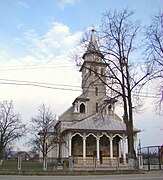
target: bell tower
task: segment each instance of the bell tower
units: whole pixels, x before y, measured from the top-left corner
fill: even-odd
[[[90,41],[87,48],[86,52],[83,55],[84,62],[83,63],[80,70],[82,73],[82,88],[84,96],[89,98],[90,100],[88,103],[88,108],[89,114],[91,114],[99,112],[100,107],[104,102],[105,97],[106,99],[106,80],[105,76],[106,70],[106,65],[103,61],[104,55],[100,52],[97,41],[95,30],[92,30],[91,35]]]
[[[103,115],[110,116],[114,115],[114,105],[116,101],[112,98],[107,96],[106,87],[107,83],[106,78],[106,71],[107,65],[104,60],[104,56],[101,52],[98,45],[97,41],[96,32],[92,29],[90,40],[87,48],[84,54],[83,55],[83,59],[84,61],[80,69],[80,71],[82,74],[82,94],[79,95],[73,102],[71,107],[65,112],[60,116],[60,120],[66,122],[70,125],[89,117],[97,113],[102,113]]]

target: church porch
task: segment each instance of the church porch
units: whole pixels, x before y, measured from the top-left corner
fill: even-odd
[[[127,137],[125,133],[121,133],[97,132],[91,132],[75,133],[70,132],[68,137],[69,137],[67,142],[68,148],[68,153],[70,158],[71,156],[72,162],[74,167],[118,167],[123,166],[121,167],[126,167],[127,163],[126,158],[126,139]]]

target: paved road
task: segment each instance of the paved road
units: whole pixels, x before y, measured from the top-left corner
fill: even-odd
[[[11,176],[3,175],[5,176],[0,175],[0,180],[163,180],[163,173],[159,173],[155,174],[146,174],[126,175],[110,175],[92,176]]]

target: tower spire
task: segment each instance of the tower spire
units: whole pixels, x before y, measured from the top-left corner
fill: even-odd
[[[96,32],[94,26],[91,31],[91,35],[89,45],[88,43],[87,51],[94,52],[98,52],[99,50],[98,44],[97,41]]]
[[[103,58],[104,57],[102,53],[100,51],[97,40],[96,31],[94,26],[91,31],[91,34],[89,44],[88,44],[86,52],[83,54],[83,58],[84,60],[86,56],[91,54],[95,54],[100,57]]]

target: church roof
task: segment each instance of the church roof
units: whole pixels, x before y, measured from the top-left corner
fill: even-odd
[[[76,100],[81,100],[88,101],[90,99],[87,97],[83,94],[82,94],[76,98],[73,102],[72,104],[74,104]]]
[[[72,127],[67,128],[67,130],[77,130],[82,131],[80,130],[89,131],[112,131],[117,132],[121,131],[126,131],[126,127],[125,123],[121,122],[122,121],[115,120],[101,114],[95,114],[93,115],[88,117],[84,119],[79,122],[78,122],[71,126]],[[134,132],[140,132],[140,130],[135,128],[134,127]]]
[[[95,51],[99,51],[99,49],[98,44],[96,38],[95,31],[96,30],[92,29],[92,32],[89,44],[88,43],[87,51],[91,51],[89,52]]]
[[[103,58],[104,57],[102,53],[100,52],[97,41],[96,39],[97,39],[95,34],[95,30],[93,28],[92,30],[91,37],[89,43],[87,47],[87,49],[83,56],[83,60],[84,59],[86,54],[90,54],[95,53],[99,55],[99,56]]]
[[[104,101],[106,101],[104,102],[114,103],[118,101],[114,98],[107,96],[106,97]]]

